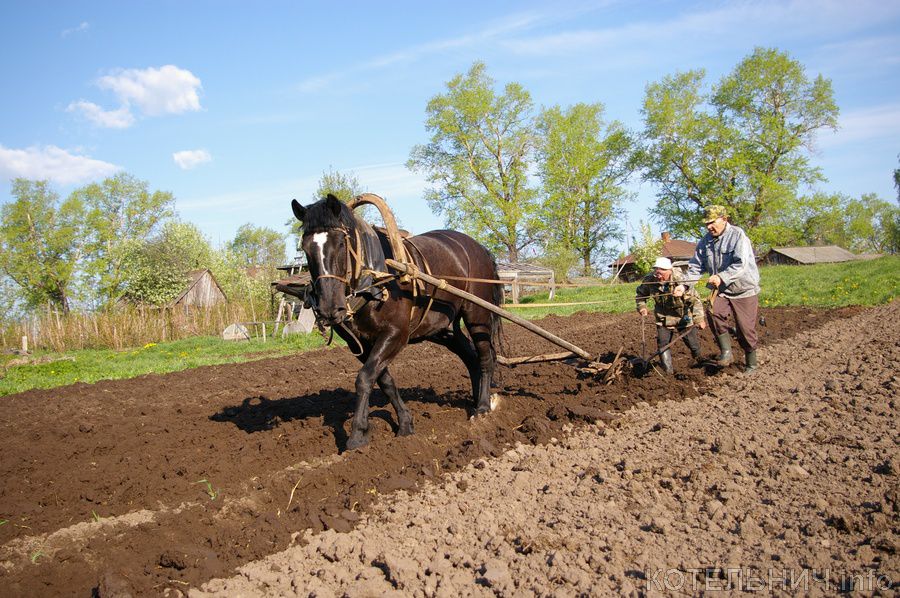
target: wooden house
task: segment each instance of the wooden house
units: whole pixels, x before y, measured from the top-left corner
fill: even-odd
[[[209,269],[201,269],[188,272],[188,280],[185,287],[176,298],[169,303],[169,307],[208,307],[222,303],[227,302],[227,297],[219,284]]]

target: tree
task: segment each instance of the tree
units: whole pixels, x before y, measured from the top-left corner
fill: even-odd
[[[595,272],[595,261],[606,252],[610,241],[621,239],[622,234],[619,222],[622,201],[629,195],[623,186],[635,168],[632,153],[632,140],[622,124],[615,121],[606,125],[602,117],[603,105],[579,103],[563,111],[558,105],[543,110],[536,121],[539,138],[537,155],[544,196],[541,212],[546,253],[575,256],[581,261],[581,274],[588,277]]]
[[[324,172],[319,180],[318,186],[312,197],[313,202],[324,198],[330,193],[345,203],[363,193],[363,188],[356,174],[352,172],[339,172],[329,166],[329,170]],[[301,235],[302,223],[292,216],[286,222],[291,234],[297,240],[297,244],[299,248],[299,239]],[[369,222],[373,216],[373,208],[366,206],[361,213],[362,217]]]
[[[650,224],[642,221],[639,224],[641,240],[633,239],[632,255],[634,259],[635,270],[638,274],[643,275],[649,273],[658,257],[660,257],[664,242],[662,238],[653,235]]]
[[[87,209],[87,238],[84,270],[90,285],[98,295],[100,302],[109,305],[115,302],[122,294],[127,273],[123,270],[127,253],[136,243],[140,244],[156,232],[161,224],[174,216],[174,196],[169,192],[158,191],[150,192],[148,183],[126,173],[119,173],[99,183],[92,183],[75,191],[74,195],[80,199]]]
[[[535,242],[537,233],[537,212],[536,191],[528,185],[528,168],[536,140],[532,127],[532,101],[529,93],[518,83],[507,83],[501,96],[494,92],[494,81],[487,75],[484,63],[476,62],[466,74],[455,75],[446,85],[446,93],[433,96],[426,107],[426,129],[431,135],[429,143],[412,148],[407,167],[417,172],[424,172],[432,187],[426,191],[426,199],[433,212],[443,216],[447,225],[468,233],[494,251],[503,250],[511,262],[517,261],[520,250]]]
[[[648,86],[643,108],[645,122],[643,159],[645,179],[659,185],[657,207],[652,211],[671,230],[680,235],[696,235],[702,222],[702,207],[712,204],[727,205],[734,221],[746,227],[753,241],[766,234],[764,228],[796,195],[798,187],[823,180],[821,172],[810,164],[808,155],[818,131],[825,128],[836,129],[838,109],[834,101],[831,82],[820,75],[810,81],[801,64],[776,49],[758,48],[707,94],[702,91],[704,71],[693,71],[668,77]]]
[[[893,224],[900,215],[900,209],[872,194],[865,194],[857,200],[841,194],[820,193],[791,200],[788,208],[777,218],[773,218],[765,230],[773,235],[781,245],[837,245],[855,252],[897,252]],[[763,238],[763,242],[772,245],[776,244],[771,239]]]
[[[83,249],[85,210],[79,198],[72,196],[61,202],[57,193],[51,190],[48,181],[34,181],[18,178],[13,181],[11,193],[15,200],[4,205],[0,211],[0,266],[8,277],[21,288],[27,307],[33,307],[48,304],[56,307],[67,313],[70,308],[70,290]]]
[[[127,274],[124,284],[124,295],[134,302],[155,305],[164,305],[176,297],[184,288],[190,271],[205,268],[214,269],[220,259],[206,238],[194,224],[175,221],[170,221],[165,223],[158,234],[143,242],[131,241],[125,251],[124,269]]]
[[[232,252],[244,267],[259,266],[267,266],[272,268],[285,262],[285,235],[266,227],[257,227],[249,223],[240,226],[234,239],[227,244],[227,249]]]

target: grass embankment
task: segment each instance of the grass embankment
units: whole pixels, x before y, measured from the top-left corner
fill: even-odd
[[[761,284],[760,307],[797,306],[832,308],[854,305],[871,306],[891,302],[900,291],[900,256],[889,256],[873,260],[806,266],[768,266],[760,268]],[[634,293],[637,283],[593,287],[557,289],[553,303],[597,302],[590,305],[563,306],[555,307],[515,308],[514,313],[529,319],[539,318],[551,314],[567,315],[581,311],[598,311],[620,313],[635,310]],[[521,303],[549,303],[547,292],[522,298]],[[701,296],[708,296],[708,291],[700,285]]]
[[[290,354],[324,346],[324,341],[319,334],[295,335],[284,339],[271,337],[266,344],[259,339],[242,342],[229,342],[217,337],[198,337],[158,344],[151,343],[128,351],[96,350],[71,351],[65,354],[40,353],[30,356],[30,360],[46,362],[7,367],[0,383],[0,396],[35,388],[49,388],[80,382],[127,378],[149,373],[166,373],[200,366],[239,362]],[[854,305],[872,306],[893,301],[900,289],[900,257],[894,256],[868,261],[810,266],[777,266],[761,268],[761,307],[808,306],[830,308]],[[515,308],[515,313],[531,320],[551,314],[567,315],[581,311],[626,312],[634,310],[634,283],[578,288],[558,289],[553,303],[593,302],[589,305]],[[548,303],[548,293],[525,297],[522,303]],[[4,356],[4,366],[15,356]]]

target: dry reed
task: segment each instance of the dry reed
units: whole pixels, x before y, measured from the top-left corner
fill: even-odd
[[[256,315],[271,312],[271,307],[232,302],[209,307],[171,307],[119,306],[111,310],[96,312],[72,312],[66,315],[50,308],[19,321],[8,323],[0,329],[0,340],[4,349],[20,348],[23,336],[28,336],[28,349],[49,350],[60,352],[82,349],[123,349],[196,336],[219,335],[229,324],[255,321]]]

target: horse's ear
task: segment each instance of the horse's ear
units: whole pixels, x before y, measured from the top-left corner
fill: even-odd
[[[291,206],[294,214],[297,219],[301,222],[305,220],[306,210],[296,199],[292,199]]]
[[[340,217],[341,211],[341,201],[333,194],[329,193],[326,198],[326,207],[331,210],[335,217]]]

